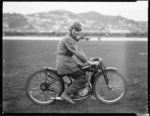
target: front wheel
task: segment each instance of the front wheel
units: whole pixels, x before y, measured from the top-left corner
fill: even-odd
[[[31,101],[37,104],[41,105],[45,105],[52,104],[55,100],[50,98],[54,97],[52,98],[59,96],[59,95],[63,90],[63,86],[62,82],[59,78],[57,74],[50,70],[45,69],[41,69],[43,70],[40,70],[32,74],[28,79],[26,83],[26,87],[25,88],[27,96]]]
[[[94,85],[93,90],[94,94],[97,99],[98,100],[102,102],[107,104],[111,104],[116,103],[122,100],[124,97],[126,93],[126,86],[125,81],[123,77],[119,72],[115,70],[109,69],[110,70],[105,70],[104,74],[105,73],[107,73],[107,77],[109,81],[108,80],[108,84],[109,82],[108,87],[105,80],[103,74],[99,74],[96,78],[94,82]]]

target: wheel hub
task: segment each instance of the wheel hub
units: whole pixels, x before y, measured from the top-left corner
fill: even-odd
[[[40,90],[44,92],[48,90],[49,87],[47,83],[42,83],[40,86]]]

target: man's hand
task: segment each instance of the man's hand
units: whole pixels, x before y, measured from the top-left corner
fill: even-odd
[[[100,63],[98,61],[94,61],[94,62],[89,60],[88,59],[87,64],[92,65],[98,65]]]

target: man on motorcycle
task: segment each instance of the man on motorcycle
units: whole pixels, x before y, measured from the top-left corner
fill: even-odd
[[[82,26],[80,22],[78,21],[74,21],[70,26],[69,33],[61,39],[58,45],[57,50],[56,67],[57,71],[59,75],[67,75],[71,76],[74,80],[72,84],[62,93],[61,98],[64,99],[69,102],[75,104],[75,103],[70,96],[70,95],[75,93],[80,89],[85,87],[86,79],[86,74],[79,69],[78,64],[74,59],[73,56],[74,56],[79,59],[82,63],[92,65],[97,65],[98,63],[97,61],[93,62],[89,60],[88,59],[82,50],[78,47],[77,43],[79,39],[78,37],[81,30],[82,30],[81,27]]]

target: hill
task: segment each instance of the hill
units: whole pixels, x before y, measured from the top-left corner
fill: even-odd
[[[7,13],[3,13],[3,32],[46,32],[50,33],[55,32],[64,32],[64,33],[68,31],[69,25],[73,20],[79,20],[81,21],[83,25],[83,29],[86,34],[86,32],[89,33],[147,33],[148,31],[148,26],[147,22],[141,21],[136,21],[122,17],[123,16],[110,16],[104,15],[94,11],[87,12],[76,14],[68,11],[62,10],[54,10],[56,11],[51,11],[38,13],[30,14],[26,15],[14,13],[13,14]]]

